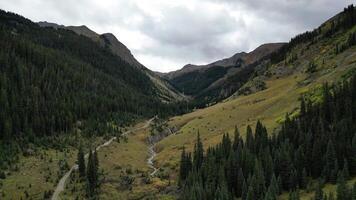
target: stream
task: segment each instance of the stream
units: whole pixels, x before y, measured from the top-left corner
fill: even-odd
[[[65,184],[70,175],[73,171],[78,169],[78,165],[76,164],[75,164],[70,168],[70,170],[65,173],[59,181],[57,185],[51,198],[51,200],[58,200],[59,198],[60,193],[65,190]],[[141,127],[127,131],[122,134],[124,136],[132,132],[147,128],[151,123],[154,119],[156,117],[154,117],[149,120]],[[104,143],[96,147],[96,149],[97,151],[101,149],[103,147],[110,145],[113,141],[117,139],[116,137],[113,137]],[[151,158],[152,157],[151,163],[156,154],[153,150],[153,146],[152,149],[153,154],[152,154]],[[152,162],[152,166],[155,170],[153,174],[156,173],[157,169],[155,168],[154,167]],[[89,153],[88,153],[84,155],[87,160]]]
[[[156,144],[150,144],[149,149],[148,147],[148,152],[150,156],[147,160],[147,163],[149,167],[154,171],[150,173],[150,176],[154,176],[157,172],[158,170],[159,169],[155,167],[153,161],[157,154],[156,153],[154,149],[155,145]]]

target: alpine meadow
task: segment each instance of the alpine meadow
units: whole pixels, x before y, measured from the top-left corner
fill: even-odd
[[[45,1],[28,2],[17,0],[3,0],[0,4],[0,200],[40,199],[63,200],[97,199],[110,200],[175,200],[356,200],[356,6],[347,0],[310,0],[290,1],[286,0],[220,1],[209,0],[173,1],[156,0],[148,1],[131,0]],[[110,30],[113,33],[97,33]]]

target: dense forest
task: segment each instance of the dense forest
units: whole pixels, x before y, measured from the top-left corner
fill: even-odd
[[[305,97],[301,99],[300,110],[299,114],[292,118],[287,115],[278,133],[269,136],[266,129],[261,122],[257,122],[254,135],[251,126],[247,127],[245,140],[240,136],[239,131],[235,130],[234,138],[230,139],[228,134],[224,135],[221,143],[204,151],[203,145],[198,133],[197,139],[193,154],[186,153],[184,148],[181,156],[179,178],[179,185],[182,190],[182,199],[233,199],[233,197],[241,197],[249,200],[268,199],[274,199],[284,191],[290,191],[294,199],[298,199],[297,191],[308,187],[312,180],[319,179],[321,183],[325,182],[336,183],[345,188],[345,180],[356,175],[356,90],[356,75],[351,80],[332,86],[324,85],[321,102],[313,102]],[[355,199],[349,190],[345,189],[336,195],[338,200]],[[320,195],[321,185],[316,195]],[[323,194],[320,198],[314,199],[325,199]]]
[[[162,103],[157,96],[158,91],[148,77],[139,69],[130,65],[111,52],[108,48],[102,47],[97,43],[86,37],[78,35],[71,31],[62,29],[42,28],[29,20],[18,15],[0,10],[0,139],[0,161],[0,168],[6,166],[9,161],[17,157],[12,155],[27,148],[29,144],[40,144],[39,139],[57,136],[62,133],[70,133],[76,128],[82,129],[82,134],[89,136],[97,136],[110,132],[113,126],[124,126],[138,118],[147,118],[156,115],[168,115],[181,113],[184,108],[181,103],[171,104]],[[41,144],[49,145],[53,143],[50,138]]]
[[[188,95],[193,95],[198,94],[212,83],[225,75],[229,69],[225,67],[219,66],[214,66],[202,71],[198,70],[186,73],[186,75],[182,76],[178,76],[169,81],[177,88],[181,88],[181,92]]]

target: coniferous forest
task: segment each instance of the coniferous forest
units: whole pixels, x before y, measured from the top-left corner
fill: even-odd
[[[300,200],[300,194],[313,195],[313,200],[356,200],[356,8],[351,5],[315,29],[296,36],[287,43],[278,43],[278,48],[270,44],[265,44],[274,50],[263,48],[246,57],[246,62],[240,57],[230,64],[229,58],[221,60],[227,67],[215,65],[204,71],[193,70],[171,80],[164,79],[165,73],[150,71],[136,60],[129,49],[111,34],[96,34],[98,41],[87,35],[81,35],[79,26],[72,30],[67,26],[44,22],[40,25],[17,14],[0,10],[0,198],[14,199],[12,194],[19,191],[18,199],[47,199],[55,197],[66,199],[106,199],[116,195],[114,199],[155,199],[220,200],[277,200],[289,193],[289,200]],[[154,41],[158,42],[184,43],[187,30],[183,30],[179,40]],[[191,133],[197,133],[194,148],[182,145],[192,144]],[[325,187],[336,184],[332,193],[325,192]],[[207,40],[211,46],[220,44],[209,40],[207,28]],[[147,23],[151,35],[157,35],[152,30],[151,23]],[[233,129],[235,124],[241,125],[245,130]],[[146,20],[140,15],[137,23]],[[222,52],[229,49],[213,48]],[[218,30],[225,33],[227,37],[231,32]],[[182,152],[176,150],[183,146]],[[203,49],[210,57],[210,52]],[[223,134],[222,139],[215,139]]]
[[[180,103],[171,104],[163,103],[157,96],[157,91],[147,75],[137,68],[129,65],[111,52],[108,48],[102,47],[97,43],[86,37],[78,35],[71,31],[62,29],[42,28],[29,20],[18,15],[0,10],[0,17],[0,152],[0,168],[6,166],[11,160],[16,159],[15,155],[27,148],[29,144],[50,145],[57,149],[56,142],[50,142],[59,134],[72,132],[74,127],[83,129],[82,134],[89,136],[99,136],[112,131],[112,126],[108,126],[108,122],[117,126],[124,126],[139,118],[148,118],[155,115],[168,116],[182,111]]]
[[[257,122],[254,133],[251,127],[247,126],[246,135],[244,141],[236,128],[233,140],[227,134],[223,136],[221,143],[204,151],[203,145],[198,132],[198,135],[193,154],[188,153],[183,149],[180,162],[179,185],[182,190],[182,199],[232,199],[238,196],[248,200],[269,199],[275,199],[284,191],[290,191],[292,199],[298,199],[297,190],[305,189],[312,180],[318,180],[322,182],[339,183],[337,196],[337,200],[355,199],[355,190],[348,190],[344,181],[356,175],[356,94],[356,77],[339,85],[332,86],[324,85],[321,102],[312,102],[308,99],[302,98],[299,115],[295,117],[286,116],[285,120],[277,134],[269,136],[266,129],[261,122]],[[326,199],[319,186],[315,199]]]

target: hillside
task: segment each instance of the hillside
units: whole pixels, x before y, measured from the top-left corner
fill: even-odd
[[[124,126],[137,119],[151,117],[155,115],[166,115],[179,110],[179,103],[173,105],[162,102],[160,91],[146,73],[117,56],[109,50],[88,38],[64,29],[42,28],[29,20],[18,15],[0,10],[0,31],[1,36],[0,45],[0,92],[2,114],[0,120],[0,128],[1,150],[0,159],[8,162],[0,162],[0,168],[6,167],[10,161],[18,159],[13,154],[25,151],[33,144],[37,145],[44,144],[54,147],[59,147],[54,144],[43,142],[42,137],[51,141],[51,137],[76,132],[79,128],[82,135],[93,136],[99,136],[113,132],[113,125]],[[21,148],[13,147],[11,142],[20,143]]]
[[[111,33],[98,34],[84,26],[66,26],[45,22],[36,23],[16,14],[0,10],[0,199],[126,199],[130,200],[147,199],[228,200],[283,199],[331,199],[356,199],[356,131],[356,9],[351,5],[313,30],[295,36],[287,43],[265,43],[249,53],[242,52],[206,65],[187,65],[180,70],[166,74],[152,72],[138,62],[127,47]]]
[[[150,177],[147,172],[148,168],[142,160],[130,159],[145,154],[150,144],[141,143],[152,136],[154,126],[131,137],[127,145],[135,145],[135,151],[122,151],[115,153],[119,147],[105,151],[105,156],[121,156],[124,161],[118,161],[114,164],[107,161],[102,161],[105,169],[113,176],[113,181],[104,182],[100,198],[109,199],[111,194],[118,198],[127,199],[140,199],[145,197],[155,199],[176,199],[180,197],[184,199],[209,199],[198,195],[206,195],[212,198],[217,194],[227,194],[226,188],[232,183],[223,183],[236,175],[237,170],[228,171],[225,178],[223,169],[233,162],[244,160],[246,165],[238,166],[244,168],[245,179],[246,183],[261,181],[263,172],[253,179],[251,173],[257,169],[261,168],[261,165],[254,166],[256,160],[246,158],[252,154],[252,158],[262,157],[263,169],[271,165],[265,165],[268,150],[257,153],[251,149],[244,148],[244,156],[238,157],[234,161],[229,154],[229,147],[234,139],[235,126],[240,132],[240,137],[246,142],[241,146],[248,146],[254,143],[248,141],[264,141],[253,134],[258,120],[262,122],[269,136],[282,131],[285,126],[287,112],[293,124],[297,121],[300,111],[300,100],[302,96],[318,106],[325,99],[324,95],[326,90],[322,87],[325,83],[336,84],[336,91],[348,93],[346,102],[354,104],[355,100],[350,101],[353,95],[352,81],[349,86],[339,87],[339,83],[343,83],[355,75],[356,69],[355,23],[351,25],[330,27],[331,21],[326,21],[313,35],[309,32],[296,36],[288,44],[265,61],[264,67],[256,68],[253,74],[246,82],[234,95],[220,103],[203,109],[198,109],[190,113],[173,117],[167,120],[167,124],[162,124],[163,129],[162,133],[167,132],[171,134],[154,144],[157,155],[154,160],[154,164],[159,170],[155,176]],[[337,150],[344,153],[335,153],[338,157],[340,171],[345,167],[343,158],[346,154],[349,160],[353,156],[343,150],[347,148],[354,148],[353,135],[354,118],[342,120],[351,114],[332,114],[339,117],[334,123],[346,123],[351,127],[341,131],[336,131],[338,135],[334,140]],[[181,185],[179,177],[182,172],[182,163],[188,163],[182,159],[182,148],[191,153],[191,164],[195,165],[198,146],[196,140],[198,131],[205,151],[201,162],[205,163],[198,173],[192,172],[187,185]],[[273,165],[280,166],[278,161],[297,162],[301,159],[296,159],[295,149],[302,145],[287,146],[288,141],[277,143],[287,137],[282,135],[278,137],[269,137],[269,143],[273,143],[276,149],[272,151],[277,161],[273,160]],[[325,162],[321,155],[326,149],[328,140],[334,136],[327,123],[321,123],[327,131],[326,136],[313,135],[316,143],[323,144],[321,150],[307,150],[309,155],[313,152],[313,157],[321,160],[310,161],[311,156],[301,156],[309,160],[305,163],[306,168],[323,168],[319,164]],[[314,196],[315,191],[318,187],[317,180],[312,180],[320,174],[308,174],[309,184],[305,189],[300,188],[301,199],[309,199]],[[289,130],[281,133],[290,133],[287,139],[294,143],[303,142],[305,132],[295,133],[297,125],[292,125]],[[119,187],[115,189],[115,181],[123,178],[133,180],[127,189]],[[330,191],[336,193],[336,183],[327,183],[323,189],[328,196]],[[296,174],[295,170],[288,170],[296,164],[286,164],[281,167],[287,169],[287,175]],[[313,120],[307,121],[316,134],[320,134],[314,130],[320,125]],[[340,104],[338,108],[332,111],[343,113],[346,104]],[[342,13],[332,18],[339,23],[346,13]],[[286,190],[276,199],[287,199],[289,194]],[[253,128],[250,132],[250,139],[246,139],[246,130],[248,125]],[[334,106],[338,105],[334,101],[342,101],[343,97],[331,97]],[[260,82],[265,87],[257,90],[250,89]],[[67,190],[66,197],[74,197],[77,193]],[[215,184],[207,185],[208,181],[198,182],[208,177]],[[283,188],[289,188],[289,184],[284,177]],[[227,142],[225,133],[229,134],[231,143]],[[355,169],[354,165],[349,162],[350,171]],[[280,153],[282,149],[287,149],[287,155]],[[216,157],[209,159],[207,153]],[[351,178],[350,183],[351,187],[355,179]],[[71,184],[69,188],[75,188],[76,184]],[[222,199],[231,199],[227,195]],[[341,145],[341,140],[348,145]],[[324,111],[316,111],[314,113],[321,113]],[[304,176],[298,176],[298,181]],[[342,129],[341,124],[336,127]],[[355,111],[350,109],[347,113]],[[317,114],[313,117],[319,118]]]
[[[285,43],[272,43],[268,44],[264,44],[258,47],[254,50],[248,53],[243,52],[237,53],[231,57],[216,61],[206,65],[195,65],[189,64],[184,66],[182,69],[168,73],[163,75],[168,81],[182,92],[195,98],[198,107],[212,102],[221,100],[229,96],[238,89],[252,76],[255,69],[261,67],[268,58],[271,53],[275,52],[282,47]]]
[[[157,93],[161,99],[166,102],[177,101],[185,99],[186,98],[166,81],[148,69],[138,61],[136,59],[132,54],[130,50],[122,43],[111,33],[98,34],[84,25],[80,26],[66,26],[48,22],[38,22],[38,25],[42,27],[50,27],[56,29],[63,29],[70,30],[78,34],[78,35],[82,35],[87,37],[98,43],[103,47],[108,47],[112,52],[114,54],[121,58],[124,61],[134,67],[140,70],[148,76],[158,91]]]
[[[298,101],[302,95],[311,96],[315,101],[319,100],[321,85],[326,82],[335,83],[349,78],[356,70],[356,49],[354,40],[356,28],[354,24],[342,26],[329,26],[333,21],[327,21],[316,30],[318,31],[312,38],[303,36],[309,35],[309,32],[297,36],[298,41],[294,38],[287,45],[289,49],[284,48],[277,54],[283,59],[275,59],[275,54],[271,62],[267,64],[265,69],[257,70],[256,73],[243,87],[249,87],[257,82],[262,82],[265,88],[251,93],[244,94],[237,93],[236,96],[230,98],[221,103],[180,116],[173,117],[168,122],[169,126],[178,130],[175,134],[164,139],[156,145],[157,151],[159,152],[156,161],[158,166],[165,166],[165,170],[173,169],[178,170],[178,165],[179,153],[184,145],[187,151],[192,151],[195,141],[191,138],[195,138],[198,130],[205,147],[209,147],[218,143],[224,133],[233,133],[236,125],[241,132],[243,138],[247,125],[253,126],[260,119],[266,126],[269,133],[273,133],[275,129],[279,128],[287,112],[292,116],[297,115],[299,111],[299,105]],[[346,11],[332,18],[335,24],[348,13]],[[343,45],[343,51],[337,51]]]

